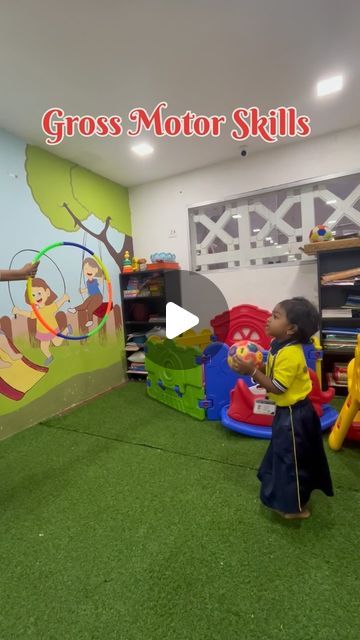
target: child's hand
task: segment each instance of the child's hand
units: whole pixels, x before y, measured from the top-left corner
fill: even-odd
[[[66,292],[64,295],[64,298],[66,302],[70,301],[70,297]]]
[[[15,316],[19,314],[19,310],[15,305],[12,310],[13,315]]]
[[[85,294],[87,290],[88,289],[80,288],[79,291],[80,294]]]
[[[254,372],[255,366],[250,362],[246,362],[237,356],[234,356],[233,360],[232,361],[232,368],[233,370],[241,375],[250,375]]]

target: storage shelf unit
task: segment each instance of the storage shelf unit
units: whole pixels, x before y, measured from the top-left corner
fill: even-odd
[[[352,308],[346,311],[344,306],[350,293],[360,295],[360,285],[351,285],[321,284],[321,276],[328,273],[343,271],[360,267],[360,242],[356,241],[358,246],[342,248],[323,250],[317,254],[318,281],[320,320],[320,341],[323,348],[322,379],[324,389],[328,386],[328,378],[332,371],[335,363],[340,362],[347,365],[354,356],[354,347],[346,348],[341,347],[332,349],[327,349],[324,341],[327,329],[331,328],[338,329],[360,329],[360,309]],[[337,395],[347,395],[347,385],[343,383],[338,384],[334,380],[331,384],[335,389]],[[326,314],[334,310],[338,311],[333,316],[323,317],[324,310],[330,310]],[[343,313],[345,317],[339,317],[338,313]],[[346,317],[347,313],[352,315]]]
[[[180,271],[173,269],[160,269],[155,270],[150,270],[126,273],[122,273],[120,276],[121,299],[126,343],[130,334],[143,332],[146,333],[156,326],[160,326],[165,328],[166,306],[167,302],[173,302],[181,307]],[[124,293],[128,286],[130,278],[134,281],[137,279],[142,285],[146,280],[148,284],[152,281],[157,280],[161,286],[161,294],[147,295],[136,295],[132,297],[125,297]],[[126,351],[127,361],[127,373],[130,379],[146,379],[147,372],[139,370],[131,369],[131,362],[128,358],[137,351]],[[149,321],[149,316],[155,316],[160,319]]]

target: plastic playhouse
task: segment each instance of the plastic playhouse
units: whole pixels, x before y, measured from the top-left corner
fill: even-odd
[[[231,370],[227,362],[229,347],[236,341],[245,339],[254,341],[263,348],[265,359],[270,345],[270,340],[265,331],[265,325],[270,313],[252,305],[240,305],[210,320],[212,331],[206,329],[198,334],[191,331],[174,340],[163,339],[156,337],[150,338],[146,345],[147,392],[149,396],[175,409],[200,420],[220,420],[225,427],[244,435],[269,439],[271,435],[271,417],[253,414],[254,400],[266,392],[254,385],[248,376],[240,376]],[[335,390],[321,391],[320,382],[322,352],[315,343],[304,347],[305,357],[309,368],[313,386],[309,397],[320,418],[322,429],[326,430],[336,422],[337,411],[328,404],[333,397]]]

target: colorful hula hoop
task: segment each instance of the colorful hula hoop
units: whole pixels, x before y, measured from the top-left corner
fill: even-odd
[[[35,316],[42,325],[53,335],[68,340],[81,340],[86,339],[97,333],[104,325],[108,318],[108,315],[112,307],[112,288],[108,272],[104,264],[96,254],[88,248],[78,243],[70,242],[60,242],[49,245],[42,250],[33,258],[33,263],[37,262],[52,249],[62,246],[70,246],[79,248],[83,251],[91,255],[103,272],[107,286],[108,296],[108,301],[104,317],[103,317],[98,325],[93,329],[89,333],[77,336],[71,336],[63,334],[64,333],[54,331],[43,319],[35,305],[36,304],[30,303],[30,304]],[[30,301],[32,298],[32,278],[28,278],[27,283],[27,293]]]

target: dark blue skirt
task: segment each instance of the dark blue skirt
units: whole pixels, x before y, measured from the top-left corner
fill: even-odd
[[[305,399],[290,407],[277,407],[272,427],[272,439],[258,472],[258,477],[261,482],[260,499],[266,507],[286,513],[298,513],[307,503],[313,490],[318,489],[324,492],[328,496],[333,496],[333,488],[327,460],[324,449],[320,421],[309,400]]]

